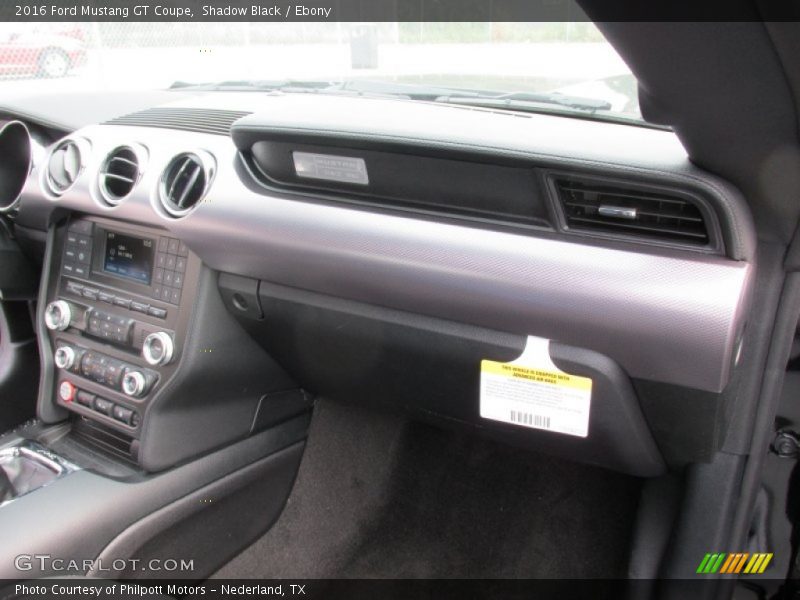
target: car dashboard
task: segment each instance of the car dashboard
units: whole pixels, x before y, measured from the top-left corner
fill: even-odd
[[[5,204],[21,245],[43,262],[37,317],[43,369],[37,413],[46,423],[70,418],[84,435],[147,471],[159,471],[239,439],[308,408],[314,395],[388,403],[423,416],[463,424],[512,441],[635,474],[655,474],[674,461],[707,456],[712,420],[691,423],[697,443],[671,449],[669,429],[681,425],[684,404],[643,397],[651,388],[680,392],[689,401],[721,405],[741,348],[755,272],[755,236],[748,208],[736,188],[691,164],[674,133],[654,128],[382,98],[216,92],[188,94],[77,128],[49,140],[43,133],[21,193]],[[597,381],[589,437],[581,439],[487,422],[478,415],[478,366],[481,360],[511,360],[523,350],[528,335],[552,340],[552,360]],[[20,111],[15,114],[34,132],[51,126],[55,119]]]

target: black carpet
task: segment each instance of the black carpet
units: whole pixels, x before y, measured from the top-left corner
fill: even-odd
[[[638,479],[512,448],[488,440],[329,401],[318,402],[301,469],[284,512],[273,528],[216,574],[218,578],[333,578],[337,577],[452,578],[479,577],[504,578],[576,578],[625,576],[631,527],[639,491]]]

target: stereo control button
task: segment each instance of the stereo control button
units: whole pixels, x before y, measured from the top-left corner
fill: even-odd
[[[147,381],[145,377],[141,372],[134,370],[130,370],[125,373],[122,380],[122,389],[125,394],[132,397],[141,397],[146,391],[147,385]]]
[[[115,420],[122,422],[126,424],[131,424],[133,420],[133,410],[117,405],[113,407],[112,415]]]
[[[130,333],[131,329],[130,326],[118,325],[114,327],[114,330],[111,335],[112,339],[117,343],[127,345],[130,339]]]
[[[72,317],[72,313],[70,305],[66,301],[58,300],[49,303],[45,310],[44,318],[46,327],[51,330],[57,330],[62,331],[66,329],[69,325]]]
[[[88,327],[89,333],[96,336],[100,336],[102,334],[100,320],[99,316],[94,313],[92,313],[88,320]]]
[[[110,416],[115,405],[110,401],[100,397],[95,397],[94,404],[94,409],[99,412],[106,415]]]
[[[148,315],[161,319],[165,319],[167,316],[167,310],[160,308],[151,306],[148,311]]]
[[[82,297],[82,292],[85,286],[72,281],[68,281],[66,285],[66,290],[69,292]]]
[[[57,367],[61,369],[70,369],[75,363],[75,352],[71,346],[61,346],[56,349],[54,356],[54,361]]]
[[[149,335],[145,338],[142,349],[142,354],[148,364],[155,365],[163,365],[167,364],[172,360],[174,351],[174,345],[171,337],[165,332],[157,332]]]
[[[82,390],[78,390],[76,397],[77,403],[90,408],[93,407],[95,397],[92,393]]]
[[[58,391],[59,397],[63,402],[67,403],[71,403],[75,398],[76,390],[75,386],[71,383],[67,381],[62,381],[59,386]]]
[[[132,301],[130,307],[131,310],[142,313],[146,314],[149,308],[149,305],[134,301]]]
[[[109,386],[115,389],[119,389],[121,386],[121,382],[124,377],[123,375],[126,365],[120,361],[112,360],[105,366],[104,373],[104,383]]]
[[[114,304],[127,309],[130,308],[132,301],[130,298],[126,298],[118,296],[114,298]]]

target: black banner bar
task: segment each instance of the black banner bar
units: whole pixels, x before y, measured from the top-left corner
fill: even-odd
[[[800,0],[648,0],[580,0],[586,12],[573,0],[3,0],[0,4],[0,22],[80,22],[84,21],[143,22],[380,22],[575,22],[588,21],[587,11],[594,21],[673,22],[703,21],[725,22],[780,21],[800,21]]]
[[[482,579],[468,580],[380,579],[290,580],[223,580],[185,581],[165,579],[145,579],[122,581],[80,578],[44,579],[14,582],[0,582],[0,596],[5,600],[20,598],[35,598],[39,600],[72,600],[93,598],[97,600],[145,600],[169,598],[216,600],[233,599],[263,599],[280,598],[296,600],[394,600],[419,599],[442,600],[512,600],[585,598],[595,600],[623,600],[655,597],[656,590],[668,588],[675,597],[697,598],[714,589],[720,582],[716,577],[698,575],[696,579],[670,580],[581,579],[575,580],[490,580]],[[763,579],[748,581],[749,587],[772,586],[779,582]]]

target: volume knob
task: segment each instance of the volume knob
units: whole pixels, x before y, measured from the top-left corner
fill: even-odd
[[[142,350],[142,354],[147,363],[155,366],[168,364],[172,359],[174,351],[174,346],[172,338],[165,332],[157,332],[149,335],[144,339]]]
[[[53,330],[63,331],[69,326],[72,316],[72,312],[69,304],[65,301],[61,300],[57,300],[49,303],[45,309],[44,317],[45,323],[48,329]]]

